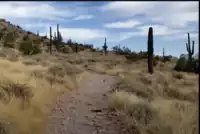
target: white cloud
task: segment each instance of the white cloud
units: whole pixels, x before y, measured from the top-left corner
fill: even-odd
[[[107,36],[107,32],[102,30],[97,29],[83,28],[74,28],[60,27],[59,30],[60,31],[62,36],[64,40],[68,40],[70,38],[75,41],[81,42],[85,41],[83,42],[87,41],[100,38],[105,37]],[[47,35],[49,38],[49,27],[47,27],[45,32],[40,34],[42,35],[46,35],[47,32]],[[55,31],[56,33],[56,26],[52,26],[52,30],[53,36]]]
[[[181,32],[182,31],[178,30],[172,29],[166,26],[162,25],[145,25],[147,26],[142,26],[138,28],[139,30],[139,32],[136,32],[137,34],[143,36],[143,35],[147,35],[148,33],[149,27],[152,27],[153,29],[153,34],[156,36],[162,36],[174,34]]]
[[[187,41],[187,32],[184,32],[186,33],[182,33],[177,35],[170,36],[162,37],[162,39],[171,40],[175,40],[179,39]],[[192,41],[193,40],[198,41],[198,34],[196,33],[190,33],[190,37]]]
[[[177,27],[182,27],[186,26],[189,22],[197,22],[198,20],[198,2],[110,2],[99,9],[103,12],[111,13],[115,16],[120,17],[133,17],[134,15],[143,14],[145,19],[156,22],[162,23],[165,25]]]
[[[104,24],[104,27],[109,28],[132,28],[140,24],[142,24],[138,21],[132,20],[126,20],[128,21],[119,22],[115,22]]]
[[[87,14],[89,15],[80,15],[74,18],[74,20],[88,20],[94,18],[94,16],[92,15]]]
[[[147,36],[148,34],[149,27],[153,27],[153,35],[156,36],[167,36],[181,33],[182,32],[184,31],[176,30],[172,29],[166,26],[160,25],[147,25],[143,26],[140,26],[135,29],[138,31],[132,32],[121,32],[120,35],[119,40],[122,40],[120,41],[128,39],[134,36]]]
[[[103,31],[95,29],[79,28],[61,28],[60,31],[65,39],[70,38],[74,39],[72,40],[82,41],[86,41],[91,40],[97,38],[105,37],[106,35],[107,34]]]
[[[74,16],[75,14],[75,13],[68,9],[63,9],[57,8],[53,6],[50,4],[45,3],[27,2],[28,3],[24,2],[1,2],[0,7],[1,10],[0,15],[1,18],[33,18],[40,19],[57,20],[63,20],[63,18],[68,17]]]
[[[38,28],[36,29],[42,28],[46,28],[47,26],[47,24],[45,23],[39,23],[35,24],[31,23],[24,23],[26,24],[22,24],[21,26],[28,29],[33,29]]]
[[[125,17],[129,16],[127,17],[129,17],[134,15],[138,13],[144,12],[144,11],[153,7],[153,2],[111,2],[107,4],[100,8],[100,10],[104,12],[109,11],[111,11],[116,13],[120,16],[123,15]]]

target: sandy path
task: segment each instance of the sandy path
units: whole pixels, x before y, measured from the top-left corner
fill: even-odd
[[[88,79],[88,80],[87,84],[83,85],[79,90],[73,91],[69,93],[63,94],[59,99],[55,107],[52,111],[52,115],[49,117],[51,121],[50,122],[47,126],[46,133],[49,134],[118,134],[119,129],[116,124],[119,122],[117,121],[112,119],[112,116],[109,118],[107,110],[107,103],[106,105],[107,98],[104,94],[110,91],[111,91],[111,87],[110,87],[115,81],[114,77],[110,76],[103,75],[97,74],[91,74]]]

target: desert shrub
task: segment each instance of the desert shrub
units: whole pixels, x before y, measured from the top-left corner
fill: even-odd
[[[7,42],[3,45],[5,46],[3,47],[14,48],[14,43],[9,43]]]
[[[86,48],[84,46],[80,45],[77,46],[78,47],[77,51],[80,52],[80,51],[84,51]],[[70,46],[73,52],[76,52],[76,46],[78,44],[74,44],[70,45]]]
[[[22,41],[20,44],[19,50],[23,52],[23,54],[27,55],[32,54],[36,54],[41,52],[41,50],[39,46],[40,45],[34,45],[31,40],[26,40],[28,41]]]
[[[15,26],[20,29],[22,29],[19,25]]]
[[[122,55],[126,55],[131,53],[131,50],[127,47],[123,46],[125,47],[120,48],[120,44],[118,47],[117,45],[113,47],[112,50],[117,54]]]
[[[61,50],[63,53],[69,53],[73,52],[72,48],[70,46],[66,45],[62,47]]]
[[[32,37],[32,40],[34,44],[40,44],[42,40],[41,39],[40,37]]]
[[[3,38],[4,34],[4,32],[0,31],[0,40]]]
[[[29,35],[27,34],[23,36],[23,40],[25,41],[29,39]]]
[[[170,56],[164,56],[163,59],[164,62],[171,61],[172,57],[173,56],[168,55]]]
[[[10,97],[15,96],[16,98],[20,98],[22,100],[26,102],[27,101],[31,98],[33,94],[32,93],[30,89],[27,85],[24,84],[14,83],[10,81],[1,81],[0,86],[0,91],[1,89],[0,95],[0,99],[5,101],[7,100],[8,102],[10,98]],[[8,96],[9,98],[7,98]]]
[[[110,104],[110,108],[115,110],[120,111],[121,115],[123,118],[126,125],[126,131],[128,131],[128,133],[135,133],[140,134],[143,132],[147,131],[154,121],[158,118],[157,115],[158,112],[150,103],[139,98],[133,94],[130,94],[126,92],[121,91],[119,92],[114,92],[116,93],[112,94]]]
[[[116,84],[114,88],[116,89],[125,91],[129,93],[132,93],[138,96],[139,97],[144,98],[142,99],[152,100],[153,96],[154,96],[154,94],[153,90],[152,90],[148,88],[144,88],[143,84],[144,85],[145,84],[138,83],[133,85],[128,82],[124,81],[126,80],[122,80],[120,81]]]
[[[74,75],[78,74],[82,72],[82,70],[76,67],[71,65],[72,64],[67,63],[65,64],[60,65],[62,64],[60,64],[54,65],[48,68],[48,73],[54,76],[64,77],[66,75]]]
[[[198,73],[199,63],[198,64],[199,60],[199,59],[192,58],[190,62],[187,57],[182,55],[182,57],[181,55],[177,62],[174,68],[174,70],[178,71],[189,72],[193,72]]]
[[[8,134],[9,133],[7,129],[6,128],[8,127],[7,124],[2,121],[0,121],[0,134]]]
[[[198,73],[199,73],[199,59],[193,59],[192,64],[193,72]]]
[[[130,61],[136,61],[140,59],[135,55],[126,55],[125,58]]]
[[[184,79],[184,74],[177,72],[173,72],[173,74],[172,74],[174,78],[179,79]]]
[[[186,57],[180,57],[177,62],[174,69],[177,71],[184,71],[185,67],[187,63],[187,61]]]
[[[198,101],[198,93],[193,90],[195,85],[197,84],[197,81],[191,80],[193,82],[188,85],[188,92],[186,87],[184,88],[183,82],[188,81],[187,77],[194,76],[193,74],[188,74],[174,71],[172,75],[170,75],[163,73],[157,73],[153,76],[147,74],[139,73],[139,75],[134,73],[134,75],[126,74],[122,75],[123,79],[116,84],[114,88],[116,91],[111,95],[110,100],[110,105],[111,110],[115,110],[118,116],[121,117],[123,123],[127,134],[131,133],[142,134],[181,134],[185,133],[190,134],[196,134],[198,130],[197,129],[197,113],[198,109],[197,105]]]
[[[157,66],[158,62],[159,61],[154,58],[153,61],[153,66]]]
[[[32,32],[28,31],[27,32],[28,34],[32,34]]]
[[[153,57],[157,60],[160,60],[160,57],[157,55]]]
[[[4,45],[5,47],[14,48],[14,43],[16,36],[14,31],[10,31],[5,35],[4,40]]]
[[[42,40],[47,39],[47,36],[41,36]]]
[[[5,22],[6,22],[6,20],[2,18],[0,18],[0,21]]]
[[[94,48],[91,49],[92,52],[96,52],[97,50]]]

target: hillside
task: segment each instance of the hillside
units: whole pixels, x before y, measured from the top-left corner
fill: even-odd
[[[23,30],[20,26],[17,26],[3,19],[0,19],[0,46],[4,46],[6,47],[20,49],[20,44],[24,43],[25,44],[29,44],[27,45],[33,44],[37,46],[41,49],[42,52],[48,52],[49,50],[50,39],[45,36],[40,36],[39,33],[31,33],[33,32]],[[82,51],[86,49],[89,49],[94,50],[92,45],[88,44],[82,44],[74,42],[73,43],[70,39],[71,42],[66,42],[60,41],[59,51],[62,52],[66,53],[75,51],[76,47],[75,49],[76,44],[78,46],[78,50],[76,51]],[[52,50],[53,52],[57,51],[56,48],[56,44],[54,40],[53,33],[52,34]],[[69,47],[70,45],[70,49]]]

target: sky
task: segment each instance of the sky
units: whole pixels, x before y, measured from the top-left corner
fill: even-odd
[[[41,35],[49,35],[49,28],[51,25],[54,33],[56,30],[56,24],[59,24],[61,33],[65,42],[70,38],[74,41],[81,43],[85,43],[92,44],[96,47],[101,48],[104,43],[105,37],[107,38],[107,44],[110,49],[115,45],[119,45],[128,47],[132,50],[138,52],[147,50],[147,36],[149,27],[153,27],[154,41],[154,54],[162,55],[163,48],[165,48],[165,54],[167,55],[180,56],[180,54],[187,53],[185,44],[187,40],[187,32],[190,32],[191,40],[195,40],[195,52],[199,51],[198,32],[199,34],[198,19],[198,1],[194,2],[190,1],[170,2],[169,1],[163,2],[151,1],[147,2],[143,1],[136,1],[98,2],[92,1],[94,2],[0,2],[0,18],[4,18],[12,23],[20,26],[24,29],[37,33],[38,30]]]

